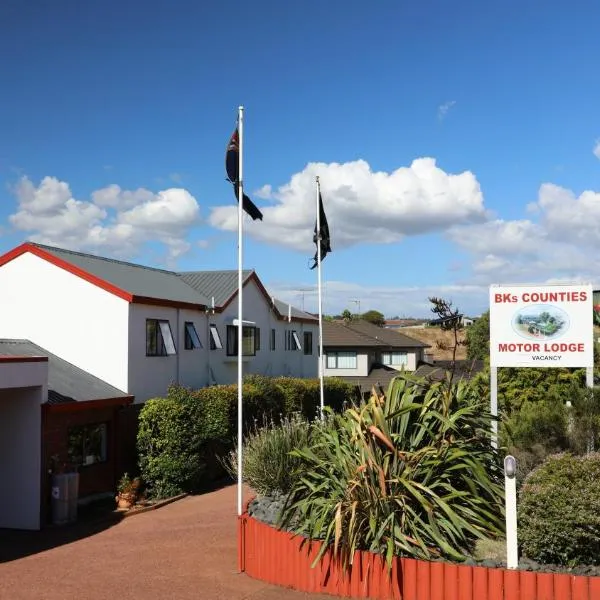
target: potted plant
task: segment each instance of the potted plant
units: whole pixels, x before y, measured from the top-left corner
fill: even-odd
[[[116,497],[117,506],[121,509],[130,509],[136,502],[140,493],[141,483],[141,479],[138,477],[131,479],[128,473],[124,473],[119,481],[117,489],[118,493]]]

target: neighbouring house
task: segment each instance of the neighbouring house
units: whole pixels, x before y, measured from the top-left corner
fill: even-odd
[[[236,382],[237,372],[237,271],[205,271],[180,273],[32,243],[26,243],[0,257],[0,337],[30,340],[57,356],[129,395],[134,395],[136,404],[164,394],[171,382],[197,388],[209,385]],[[318,374],[318,319],[313,315],[294,309],[270,296],[254,270],[244,271],[243,353],[245,373],[314,377]]]
[[[462,314],[459,314],[454,317],[442,317],[437,319],[433,319],[428,322],[428,326],[433,326],[450,325],[458,319],[459,327],[468,327],[472,325],[476,319],[468,317]]]
[[[424,351],[429,345],[393,330],[379,327],[363,320],[345,321],[323,321],[323,347],[325,359],[324,376],[339,377],[346,381],[357,385],[363,394],[368,394],[374,386],[387,386],[392,378],[401,371],[414,372],[424,359]]]
[[[429,321],[426,319],[406,318],[404,319],[389,319],[385,321],[384,327],[390,329],[420,328],[425,326]]]
[[[131,396],[27,340],[0,339],[0,475],[3,492],[0,496],[0,526],[24,529],[37,529],[49,520],[51,474],[62,469],[79,471],[79,496],[111,492],[115,489],[120,458],[119,435],[119,412],[134,400]]]

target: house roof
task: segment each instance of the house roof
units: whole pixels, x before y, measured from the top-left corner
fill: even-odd
[[[352,385],[353,384],[360,388],[361,393],[369,393],[374,386],[377,387],[381,386],[386,392],[390,382],[393,378],[402,374],[400,371],[387,366],[376,363],[374,363],[369,372],[368,376],[340,376],[339,378]]]
[[[452,360],[439,360],[432,364],[428,363],[424,363],[420,364],[414,373],[414,376],[426,378],[433,381],[440,381],[445,379],[452,365]],[[484,369],[484,361],[480,360],[455,360],[455,377],[458,379],[469,379]]]
[[[38,244],[30,244],[54,257],[60,259],[134,296],[186,303],[204,305],[208,303],[207,297],[198,290],[185,283],[175,272],[102,257]]]
[[[178,273],[179,278],[197,292],[203,295],[206,299],[206,305],[210,307],[214,296],[215,307],[221,307],[237,292],[238,286],[238,270],[222,270],[220,271],[200,271],[184,272]],[[243,270],[242,273],[244,284],[254,272],[253,270]]]
[[[298,309],[292,306],[291,309],[291,316],[292,318],[308,320],[318,322],[318,316]],[[289,304],[283,301],[273,298],[273,302],[276,309],[284,319],[288,317],[289,309]]]
[[[424,348],[429,346],[421,341],[412,338],[396,331],[379,327],[363,320],[354,320],[349,322],[335,321],[323,321],[323,344],[330,347],[339,346],[401,348]]]
[[[98,378],[34,344],[28,340],[16,339],[0,339],[0,355],[13,356],[33,356],[38,357],[43,356],[48,357],[48,404],[57,404],[78,401],[87,401],[114,398],[129,399],[129,395]]]

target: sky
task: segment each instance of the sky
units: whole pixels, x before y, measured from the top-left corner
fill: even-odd
[[[237,204],[231,185],[225,180],[225,148],[236,123],[238,105],[244,105],[244,188],[264,214],[263,221],[244,221],[244,268],[254,268],[272,294],[313,312],[317,308],[316,271],[309,270],[314,252],[315,178],[319,175],[333,252],[322,262],[324,313],[377,309],[389,317],[429,316],[429,296],[442,296],[473,317],[488,309],[489,284],[583,282],[600,283],[600,133],[599,4],[592,0],[560,1],[392,0],[306,0],[294,3],[271,0],[219,3],[184,0],[105,0],[96,3],[77,0],[1,0],[0,17],[0,253],[28,240],[175,270],[237,269]]]

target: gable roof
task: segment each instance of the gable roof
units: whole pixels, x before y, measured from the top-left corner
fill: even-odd
[[[30,242],[26,242],[0,257],[0,267],[21,255],[29,252],[129,302],[151,304],[180,306],[185,308],[204,309],[212,305],[213,296],[216,310],[222,311],[237,295],[237,270],[178,272],[166,270]],[[243,270],[244,286],[253,280],[269,305],[274,307],[276,315],[279,319],[287,318],[288,310],[287,305],[270,297],[254,270]],[[292,308],[292,317],[296,320],[314,321],[319,319],[308,313]],[[281,306],[285,306],[285,312],[281,311]]]
[[[314,315],[314,314],[303,311],[291,306],[291,315],[292,319],[298,319],[302,320],[318,322],[318,316]],[[285,302],[275,298],[272,299],[272,300],[275,307],[278,312],[285,321],[288,317],[288,314],[290,314],[290,305]]]
[[[212,298],[214,298],[215,307],[221,307],[227,303],[237,292],[238,286],[238,270],[223,270],[221,271],[195,271],[178,273],[179,278],[193,289],[202,294],[207,299],[206,306],[212,306]],[[242,276],[245,284],[253,273],[254,275],[254,270],[242,270]]]
[[[323,321],[323,346],[340,346],[402,348],[422,348],[429,347],[429,345],[393,330],[378,327],[364,320],[354,320],[349,322],[335,321]]]
[[[18,339],[0,339],[0,355],[13,356],[43,356],[48,357],[48,404],[55,404],[78,401],[86,401],[117,398],[129,399],[131,396],[100,379],[51,353],[33,343],[28,340]]]

